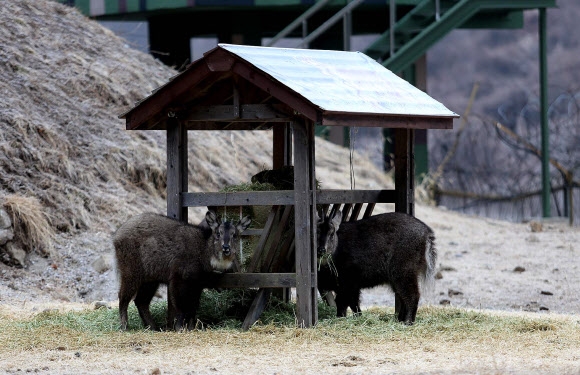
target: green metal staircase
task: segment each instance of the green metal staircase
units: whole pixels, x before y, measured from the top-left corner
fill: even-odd
[[[393,72],[401,72],[412,64],[438,41],[454,29],[461,27],[478,13],[500,9],[506,11],[530,9],[556,6],[555,0],[470,0],[421,0],[414,8],[394,23],[392,35],[390,29],[385,32],[362,52],[376,59]],[[392,49],[391,41],[395,42]]]

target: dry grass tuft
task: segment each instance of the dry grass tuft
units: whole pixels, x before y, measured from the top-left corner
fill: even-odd
[[[15,241],[21,244],[26,252],[30,252],[35,251],[42,255],[51,255],[53,247],[54,231],[49,219],[48,215],[44,212],[44,208],[36,198],[17,195],[13,194],[0,198],[0,203],[12,217],[12,220],[14,229]]]

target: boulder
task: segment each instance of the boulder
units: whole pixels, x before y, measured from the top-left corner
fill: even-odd
[[[7,211],[2,208],[0,208],[0,230],[3,229],[7,229],[11,227],[12,226],[12,222],[10,216],[7,212]]]
[[[14,234],[12,229],[10,228],[6,228],[8,229],[0,229],[0,246],[4,245],[8,242],[12,240],[14,238]]]

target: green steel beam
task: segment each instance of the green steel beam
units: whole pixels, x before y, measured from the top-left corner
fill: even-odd
[[[383,62],[383,65],[394,72],[400,72],[407,66],[412,63],[429,49],[433,45],[452,30],[459,27],[480,11],[488,9],[523,9],[555,7],[555,0],[513,0],[509,1],[501,0],[461,0],[453,7],[442,15],[439,21],[433,23],[427,27],[397,51],[390,58]]]
[[[551,217],[551,206],[550,199],[551,187],[550,183],[549,140],[548,115],[548,98],[547,65],[547,33],[546,8],[539,8],[539,38],[540,44],[539,48],[540,70],[540,101],[541,123],[542,167],[542,199],[543,217]]]

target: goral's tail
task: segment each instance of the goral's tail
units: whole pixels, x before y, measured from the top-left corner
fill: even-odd
[[[434,278],[436,272],[437,252],[435,245],[435,237],[432,232],[428,237],[426,243],[425,255],[427,266],[427,268],[425,272],[423,286],[428,287],[433,284]]]

